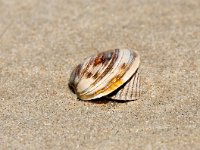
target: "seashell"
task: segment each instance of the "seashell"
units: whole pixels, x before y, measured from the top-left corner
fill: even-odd
[[[140,97],[140,73],[139,69],[140,57],[138,52],[127,49],[114,49],[116,50],[111,50],[99,53],[88,58],[84,62],[80,64],[72,71],[69,82],[69,85],[81,100],[90,100],[102,97],[108,97],[112,99],[119,100],[134,100]]]

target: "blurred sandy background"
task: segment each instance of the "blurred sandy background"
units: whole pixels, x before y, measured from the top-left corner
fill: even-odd
[[[200,0],[194,0],[113,0],[84,0],[0,0],[0,149],[96,149],[100,150],[123,149],[164,149],[200,149],[200,30]],[[139,100],[126,103],[121,103],[112,101],[94,102],[79,101],[74,94],[69,90],[67,85],[71,70],[86,57],[99,51],[125,47],[136,49],[141,55],[142,80],[143,86],[142,96]]]

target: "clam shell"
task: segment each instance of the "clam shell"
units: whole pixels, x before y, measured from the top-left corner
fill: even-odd
[[[140,57],[138,53],[129,49],[116,49],[114,50],[113,50],[102,52],[96,55],[94,55],[86,59],[85,60],[82,64],[80,64],[75,68],[71,74],[69,84],[80,99],[85,100],[89,100],[99,98],[107,95],[111,93],[116,90],[123,85],[130,79],[131,79],[129,83],[129,84],[134,84],[136,81],[132,81],[131,76],[132,78],[135,72],[136,74],[134,75],[138,75],[136,72],[139,66],[140,61]],[[114,98],[121,100],[121,97],[116,96],[112,98],[116,99]],[[128,87],[132,88],[132,86],[130,85]]]

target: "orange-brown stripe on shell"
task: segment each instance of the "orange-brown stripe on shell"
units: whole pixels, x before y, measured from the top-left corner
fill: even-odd
[[[123,84],[123,80],[118,76],[120,75],[117,76],[110,81],[110,82],[107,84],[108,85],[103,88],[99,90],[92,94],[88,95],[79,95],[78,93],[78,97],[80,97],[82,99],[88,99],[94,97],[94,96],[104,92],[111,92],[117,88],[115,87],[118,87]]]
[[[69,82],[69,86],[75,89],[79,81],[81,80],[82,76],[81,74],[85,73],[87,70],[90,64],[91,60],[90,58],[90,60],[87,64],[85,68],[86,69],[81,69],[83,68],[83,64],[80,64],[77,66],[76,67],[72,72],[70,76]]]

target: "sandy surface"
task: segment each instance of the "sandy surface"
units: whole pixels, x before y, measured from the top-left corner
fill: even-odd
[[[200,0],[165,0],[161,1],[151,0],[127,0],[121,1],[111,0],[107,1],[79,0],[0,0],[0,149],[109,149],[149,149],[200,149],[200,40]],[[121,103],[112,101],[88,102],[78,100],[74,94],[69,90],[67,85],[71,70],[86,57],[99,51],[124,47],[136,49],[141,55],[142,83],[142,96],[139,100],[125,103]]]

